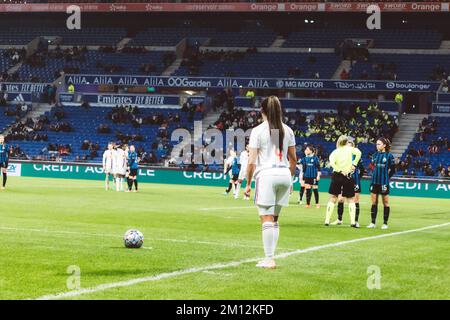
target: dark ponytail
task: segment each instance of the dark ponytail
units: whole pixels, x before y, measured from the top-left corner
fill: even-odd
[[[280,152],[283,151],[283,142],[285,134],[283,126],[282,117],[282,113],[281,104],[279,100],[276,96],[270,96],[264,99],[261,104],[262,112],[266,115],[269,126],[271,139],[273,144],[278,145]],[[278,130],[278,142],[274,140],[277,135],[273,134],[272,130]]]

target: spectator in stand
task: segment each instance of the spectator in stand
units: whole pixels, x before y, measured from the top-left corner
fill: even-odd
[[[70,82],[68,85],[68,93],[74,94],[73,93],[75,92],[75,88],[74,84]]]
[[[349,79],[350,77],[350,75],[344,67],[342,71],[340,74],[340,79],[345,80]]]

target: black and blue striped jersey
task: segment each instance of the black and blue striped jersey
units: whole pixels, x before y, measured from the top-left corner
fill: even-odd
[[[363,176],[364,172],[364,167],[361,160],[360,160],[357,165],[355,170],[352,174],[352,178],[354,179],[356,185],[360,186],[361,182],[361,177]],[[353,156],[353,161],[355,157],[356,156]]]
[[[388,185],[390,179],[395,172],[395,162],[394,158],[392,154],[387,152],[376,152],[372,157],[372,163],[374,166],[372,178],[372,184],[381,185]]]
[[[240,172],[240,167],[238,162],[238,158],[236,157],[235,157],[232,164],[231,168],[233,176],[234,175],[238,175]]]
[[[0,163],[5,163],[9,161],[10,146],[7,144],[0,144]]]
[[[321,169],[320,166],[320,162],[317,156],[313,155],[314,156],[306,156],[302,158],[300,162],[302,166],[303,176],[303,178],[309,178],[316,179],[318,174],[318,171],[319,173]]]
[[[128,166],[132,169],[134,170],[139,168],[138,160],[138,156],[136,152],[133,152],[129,151],[128,154]]]

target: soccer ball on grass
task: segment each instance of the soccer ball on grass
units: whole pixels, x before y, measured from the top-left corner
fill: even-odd
[[[144,239],[144,237],[142,233],[138,230],[131,229],[126,232],[124,236],[124,244],[126,248],[139,248],[143,245]]]

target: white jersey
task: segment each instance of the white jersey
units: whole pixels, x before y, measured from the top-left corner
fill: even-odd
[[[115,163],[115,168],[114,173],[117,174],[124,175],[126,174],[127,166],[127,156],[125,151],[119,148],[116,152]]]
[[[289,163],[287,155],[288,153],[288,147],[295,146],[295,138],[293,130],[283,123],[284,132],[283,149],[281,153],[276,145],[272,143],[270,135],[269,122],[265,121],[253,129],[250,136],[249,147],[258,149],[256,164],[255,177],[262,172],[270,168],[289,168]]]
[[[233,156],[230,156],[226,159],[225,164],[225,172],[229,169],[228,173],[229,173],[230,178],[232,177],[232,173],[231,166],[233,165],[234,159],[237,157]]]
[[[116,151],[114,150],[106,150],[103,155],[103,161],[102,161],[105,173],[110,173],[114,172],[114,166],[115,160],[116,154],[115,156]]]
[[[303,173],[303,167],[301,163],[300,162],[299,160],[297,163],[297,167],[299,171],[299,180],[302,175]]]
[[[247,168],[249,156],[247,151],[245,150],[243,151],[242,151],[240,155],[239,160],[241,166],[240,169],[239,180],[243,180],[246,179],[247,172]]]
[[[239,158],[239,161],[241,165],[241,171],[247,171],[247,168],[249,156],[247,151],[242,151]]]

